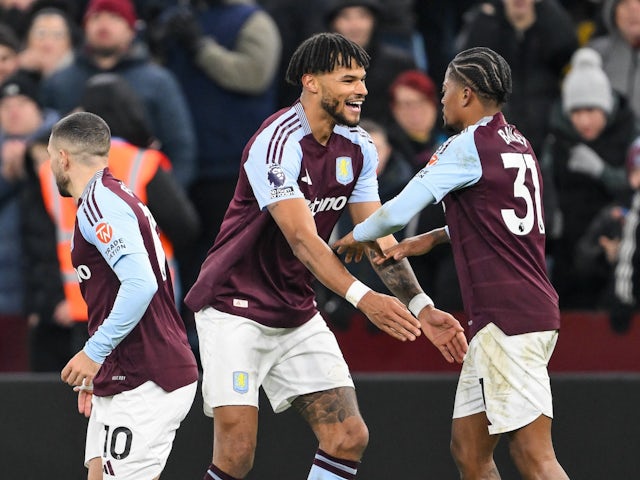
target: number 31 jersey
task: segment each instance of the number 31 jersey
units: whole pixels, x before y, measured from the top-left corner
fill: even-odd
[[[501,112],[491,117],[486,117],[444,143],[412,181],[418,181],[431,192],[438,201],[444,200],[446,218],[466,313],[468,317],[471,337],[487,323],[494,323],[507,335],[558,329],[560,324],[557,294],[547,277],[545,255],[545,231],[542,201],[542,180],[536,156],[526,138],[512,125],[506,123]]]

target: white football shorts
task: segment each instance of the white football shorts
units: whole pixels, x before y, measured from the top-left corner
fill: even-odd
[[[93,396],[91,416],[88,422],[85,455],[85,467],[92,458],[101,457],[105,479],[149,480],[157,477],[163,470],[171,450],[176,431],[192,406],[197,387],[197,381],[172,392],[167,392],[150,380],[136,388],[111,396],[103,397]]]
[[[319,313],[310,320],[297,328],[278,328],[268,327],[246,318],[222,312],[208,306],[195,314],[203,376],[202,388],[204,413],[208,416],[213,416],[213,408],[228,405],[248,405],[258,407],[260,385],[266,394],[274,411],[278,413],[290,407],[293,400],[300,395],[341,387],[354,387],[350,372],[334,336]]]
[[[495,324],[490,323],[479,331],[472,339],[462,367],[457,388],[453,414],[453,418],[459,418],[485,411],[489,421],[488,430],[491,435],[513,431],[529,424],[541,415],[553,418],[552,396],[547,366],[556,344],[558,334],[557,330],[536,332],[510,336],[506,335]]]

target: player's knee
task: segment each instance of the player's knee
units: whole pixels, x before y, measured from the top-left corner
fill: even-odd
[[[450,446],[450,451],[453,458],[456,464],[459,468],[466,463],[467,463],[467,459],[465,459],[465,454],[468,453],[468,449],[464,448],[463,444],[455,436],[451,439]]]
[[[553,449],[543,448],[525,443],[516,441],[509,442],[509,450],[511,458],[519,471],[523,474],[533,474],[544,471],[549,464],[555,464],[557,461]]]
[[[333,434],[327,442],[320,442],[326,445],[321,445],[328,453],[338,458],[356,460],[361,458],[368,444],[369,438],[369,432],[367,427],[362,418],[355,422],[346,422],[342,424],[342,428]]]

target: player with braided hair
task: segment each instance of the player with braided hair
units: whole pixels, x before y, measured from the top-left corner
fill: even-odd
[[[245,478],[252,468],[257,439],[259,388],[263,389],[276,413],[293,407],[309,425],[320,443],[307,478],[311,480],[354,480],[368,440],[368,430],[359,412],[353,381],[335,338],[318,312],[312,285],[313,277],[360,309],[377,327],[398,340],[414,340],[422,333],[437,346],[448,361],[462,361],[467,345],[461,325],[452,315],[434,308],[418,283],[407,259],[376,267],[376,271],[397,298],[377,293],[354,278],[326,244],[343,210],[348,210],[354,224],[365,219],[380,206],[376,180],[377,152],[368,134],[358,126],[362,105],[368,92],[364,82],[369,57],[359,46],[339,34],[319,33],[304,41],[294,53],[287,74],[288,81],[302,88],[299,101],[267,118],[245,148],[236,190],[217,237],[185,302],[195,313],[203,371],[204,413],[215,418],[213,456],[204,480],[233,480]],[[392,235],[382,240],[390,246],[396,243]]]
[[[461,52],[449,64],[443,83],[443,114],[445,126],[458,133],[442,145],[400,194],[334,244],[334,248],[350,257],[359,255],[364,243],[376,249],[376,239],[400,229],[425,206],[443,200],[445,207],[447,226],[407,239],[384,251],[378,247],[379,255],[375,262],[380,264],[426,253],[439,243],[451,241],[468,323],[469,348],[462,367],[454,404],[451,449],[463,479],[500,479],[492,454],[501,434],[507,433],[511,455],[523,478],[560,480],[568,478],[555,456],[551,438],[552,398],[547,365],[556,344],[560,322],[558,297],[547,276],[545,261],[545,229],[542,204],[542,179],[536,157],[528,141],[514,126],[507,123],[500,110],[511,92],[510,67],[500,55],[487,48],[478,47]]]

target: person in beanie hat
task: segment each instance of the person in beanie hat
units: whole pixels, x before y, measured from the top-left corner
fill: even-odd
[[[31,334],[39,335],[43,330],[27,321],[27,313],[36,300],[31,292],[28,280],[34,255],[47,248],[46,242],[42,242],[38,229],[45,226],[37,220],[39,216],[28,200],[34,190],[33,161],[29,148],[37,138],[48,137],[51,127],[58,117],[57,113],[51,110],[44,110],[39,107],[37,96],[37,85],[22,72],[7,78],[0,86],[0,371],[24,371],[35,366],[29,359],[27,324],[32,326]],[[65,346],[64,331],[62,335],[62,345],[57,344],[58,337],[49,336],[49,345]]]
[[[541,163],[545,173],[544,201],[550,242],[549,251],[553,259],[552,280],[559,294],[561,308],[599,308],[598,299],[603,297],[603,282],[597,281],[580,271],[576,262],[576,247],[595,217],[609,204],[628,206],[630,193],[625,165],[626,152],[638,133],[633,112],[625,98],[611,88],[610,83],[602,68],[600,54],[586,46],[576,51],[572,57],[571,68],[563,83],[561,99],[554,105],[549,122],[550,133],[545,141],[541,157]]]
[[[133,3],[129,0],[91,0],[87,6],[85,13],[85,22],[91,16],[104,12],[108,12],[123,18],[132,30],[135,30],[137,18]]]
[[[574,53],[571,63],[571,69],[565,78],[562,88],[562,100],[564,113],[569,114],[574,110],[582,108],[600,108],[606,115],[610,114],[613,108],[613,95],[610,82],[602,68],[602,60],[598,52],[590,48],[581,48]]]
[[[40,108],[41,104],[39,97],[39,92],[37,83],[26,73],[18,71],[13,75],[6,79],[0,86],[0,101],[8,97],[21,96],[27,97],[35,103],[38,108]]]

